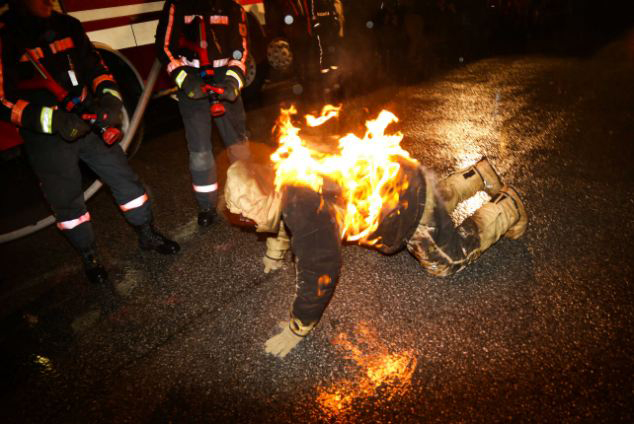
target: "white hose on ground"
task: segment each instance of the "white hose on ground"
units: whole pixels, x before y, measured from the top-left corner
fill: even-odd
[[[161,67],[161,65],[157,58],[154,62],[146,81],[144,89],[138,102],[127,132],[125,133],[124,137],[120,143],[124,151],[126,151],[137,131],[157,80]],[[0,244],[20,238],[40,230],[54,223],[56,219],[51,215],[31,225],[28,225],[16,230],[4,234],[0,234]],[[84,198],[86,202],[89,199],[101,188],[102,184],[100,180],[97,180],[84,191]]]

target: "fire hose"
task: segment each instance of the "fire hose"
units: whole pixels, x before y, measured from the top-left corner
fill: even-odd
[[[137,131],[150,98],[157,80],[161,67],[159,59],[155,60],[146,80],[144,89],[138,101],[133,115],[128,128],[120,142],[121,148],[126,151]],[[31,225],[25,226],[19,229],[4,234],[0,234],[0,244],[20,238],[40,230],[54,223],[56,219],[51,215]],[[101,188],[102,184],[100,180],[95,180],[84,192],[84,199],[88,200]]]

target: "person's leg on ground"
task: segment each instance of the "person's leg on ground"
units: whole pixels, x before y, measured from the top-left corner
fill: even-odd
[[[521,200],[514,189],[504,186],[491,200],[476,211],[474,215],[464,220],[456,229],[444,205],[444,199],[428,183],[428,191],[424,213],[415,232],[408,241],[407,248],[430,274],[438,276],[449,276],[461,270],[466,266],[474,261],[487,249],[504,235],[515,239],[520,237],[526,229],[527,216]]]
[[[479,191],[484,191],[492,197],[499,192],[503,185],[501,178],[493,166],[485,156],[474,165],[456,172],[452,174],[438,183],[438,191],[445,205],[447,212],[451,214],[457,205],[461,202],[473,196]]]

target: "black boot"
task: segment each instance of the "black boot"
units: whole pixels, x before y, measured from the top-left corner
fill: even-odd
[[[214,221],[217,215],[215,209],[201,209],[198,214],[198,225],[204,227],[210,226]]]
[[[134,227],[139,237],[139,247],[143,250],[152,250],[164,255],[169,255],[174,254],[180,251],[180,247],[178,243],[168,239],[154,229],[151,223],[147,223],[140,226],[136,226]]]
[[[99,285],[103,285],[107,284],[108,280],[108,275],[104,267],[100,263],[98,259],[94,248],[90,248],[80,252],[85,269],[86,275],[91,283]]]

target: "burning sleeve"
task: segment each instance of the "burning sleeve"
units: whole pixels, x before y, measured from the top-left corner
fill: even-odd
[[[78,20],[73,19],[73,38],[77,44],[76,46],[79,58],[82,62],[82,69],[84,69],[85,75],[83,75],[85,82],[91,89],[94,94],[99,96],[107,93],[113,95],[121,100],[121,94],[120,94],[115,80],[99,53],[89,39]]]
[[[12,92],[17,83],[16,67],[18,63],[18,56],[11,54],[11,50],[6,43],[5,37],[0,37],[0,119],[4,121],[10,122],[17,126],[41,132],[52,133],[52,121],[53,109],[50,107],[45,107],[14,96]]]
[[[291,246],[296,258],[297,276],[296,294],[292,309],[292,316],[297,318],[305,325],[313,324],[319,321],[334,292],[335,287],[338,281],[342,262],[341,257],[341,241],[333,207],[329,199],[307,188],[289,187],[286,192],[283,210],[284,220],[291,233]]]
[[[176,53],[178,46],[179,37],[182,29],[183,21],[183,13],[180,7],[177,6],[173,0],[166,1],[157,27],[155,39],[156,39],[155,45],[158,59],[167,66],[167,70],[170,75],[178,68],[185,65]]]
[[[240,89],[244,86],[246,70],[246,61],[248,52],[247,37],[247,23],[245,10],[236,3],[230,13],[229,19],[230,21],[230,31],[229,44],[230,59],[228,63],[228,69],[225,75],[236,79]]]
[[[407,241],[415,231],[425,208],[426,184],[425,180],[419,168],[402,163],[398,178],[407,181],[407,188],[404,192],[400,194],[398,204],[390,210],[382,210],[381,213],[379,226],[370,238],[378,240],[374,247],[383,253],[388,254],[393,254],[400,250],[405,246]]]

